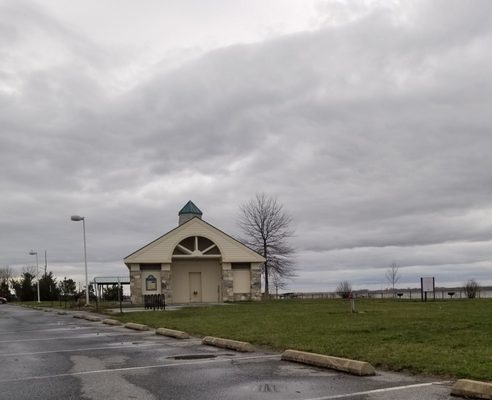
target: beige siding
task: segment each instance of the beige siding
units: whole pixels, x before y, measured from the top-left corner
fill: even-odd
[[[193,260],[176,260],[171,265],[171,271],[173,283],[173,303],[187,303],[194,300],[190,297],[190,273],[201,273],[201,292],[199,297],[202,302],[219,302],[219,292],[221,275],[220,274],[220,266],[217,260]]]
[[[180,226],[174,230],[125,259],[125,264],[134,263],[170,263],[172,260],[172,253],[177,244],[182,240],[190,236],[203,236],[213,241],[217,246],[221,253],[223,262],[263,262],[264,258],[248,248],[217,229],[197,218],[194,219]]]
[[[233,293],[251,293],[251,273],[249,269],[232,269],[233,279]]]

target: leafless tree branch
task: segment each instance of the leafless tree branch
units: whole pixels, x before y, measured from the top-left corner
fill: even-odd
[[[0,281],[8,281],[13,277],[14,273],[13,269],[9,266],[8,265],[0,269]]]
[[[395,286],[400,279],[401,276],[399,272],[399,266],[396,262],[392,262],[390,265],[388,270],[387,270],[385,275],[387,280],[390,285],[392,285],[393,297],[395,296]]]
[[[337,286],[336,291],[337,294],[341,297],[345,299],[350,298],[352,291],[352,286],[350,282],[346,280],[344,281],[340,281]]]
[[[265,257],[266,261],[263,266],[263,270],[265,293],[269,294],[269,277],[275,275],[276,279],[284,279],[294,277],[293,269],[294,265],[293,256],[295,252],[294,248],[289,245],[288,239],[292,237],[294,233],[290,226],[292,223],[292,218],[283,210],[283,206],[278,203],[277,199],[262,193],[258,193],[253,199],[240,206],[240,213],[238,222],[243,234],[241,241]]]

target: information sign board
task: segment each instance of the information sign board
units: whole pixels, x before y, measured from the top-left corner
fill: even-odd
[[[434,277],[423,277],[422,280],[422,291],[425,292],[433,292],[434,290]]]

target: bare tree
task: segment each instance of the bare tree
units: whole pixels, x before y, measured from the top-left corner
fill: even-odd
[[[352,287],[350,282],[346,280],[338,283],[336,290],[336,293],[341,297],[345,299],[350,298],[352,291]]]
[[[472,279],[467,281],[464,285],[464,289],[465,293],[468,298],[472,299],[476,297],[480,289],[480,285],[479,284],[476,280]]]
[[[0,296],[10,298],[10,287],[11,282],[10,282],[12,278],[14,273],[12,268],[8,265],[0,269]]]
[[[287,283],[283,276],[279,275],[275,270],[271,270],[271,284],[272,282],[274,289],[275,287],[275,298],[278,298],[278,293],[279,289],[283,289],[282,290],[287,288]]]
[[[13,277],[14,273],[13,269],[9,266],[8,265],[0,269],[0,281],[8,281]]]
[[[37,279],[38,266],[27,265],[22,268],[22,274],[23,274],[27,273],[31,275],[35,278]]]
[[[293,236],[293,232],[290,227],[292,219],[288,214],[284,212],[282,205],[278,203],[277,199],[260,192],[251,200],[240,207],[240,214],[238,223],[244,235],[241,239],[245,244],[264,256],[266,260],[263,267],[265,295],[269,295],[269,278],[273,271],[280,277],[284,279],[294,276],[293,271],[293,259],[294,249],[288,244],[288,239]]]
[[[401,276],[399,272],[399,266],[396,262],[392,262],[390,265],[388,270],[387,270],[385,275],[388,282],[392,287],[393,297],[395,297],[395,286],[400,279]]]

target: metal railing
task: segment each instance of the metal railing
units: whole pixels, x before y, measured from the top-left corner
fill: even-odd
[[[154,294],[150,295],[143,295],[143,300],[144,308],[147,309],[160,310],[164,310],[165,308],[165,296],[162,294]]]

